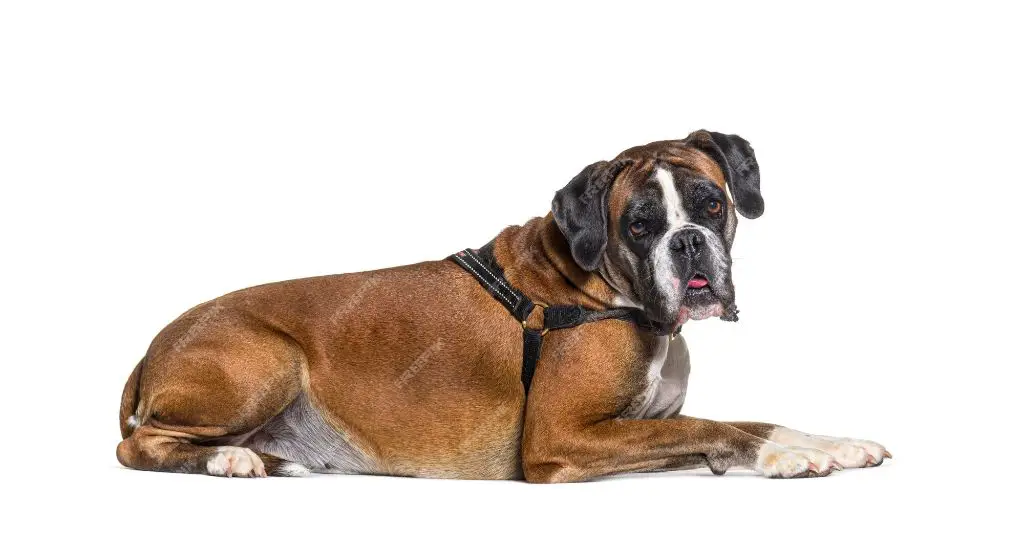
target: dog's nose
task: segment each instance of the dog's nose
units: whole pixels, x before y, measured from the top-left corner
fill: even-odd
[[[700,254],[705,242],[704,238],[700,231],[693,229],[685,229],[674,234],[670,243],[670,247],[673,251],[685,253],[686,256],[691,258],[696,257]]]

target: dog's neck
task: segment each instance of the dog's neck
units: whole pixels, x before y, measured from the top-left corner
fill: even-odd
[[[532,219],[522,226],[510,227],[501,232],[494,242],[494,254],[507,279],[533,300],[549,304],[578,304],[594,309],[605,309],[623,305],[621,294],[613,288],[599,272],[588,272],[579,267],[572,258],[568,243],[549,213],[546,217]]]

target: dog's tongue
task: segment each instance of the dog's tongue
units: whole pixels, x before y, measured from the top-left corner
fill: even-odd
[[[703,278],[693,278],[689,280],[688,285],[689,288],[702,288],[708,285],[708,280]]]

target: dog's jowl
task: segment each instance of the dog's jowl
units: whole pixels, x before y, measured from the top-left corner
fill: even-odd
[[[684,139],[650,143],[588,166],[555,195],[550,214],[507,229],[481,248],[436,261],[364,273],[326,276],[264,285],[229,294],[189,310],[159,333],[128,379],[121,402],[118,460],[128,468],[237,477],[306,475],[311,472],[382,474],[440,478],[523,479],[533,482],[571,482],[619,473],[708,467],[717,474],[736,467],[774,477],[824,476],[844,467],[876,466],[889,456],[884,447],[869,441],[810,435],[772,424],[718,422],[681,415],[691,363],[679,329],[685,322],[711,318],[738,320],[730,253],[739,215],[752,219],[764,212],[759,169],[750,144],[736,136],[698,130]]]

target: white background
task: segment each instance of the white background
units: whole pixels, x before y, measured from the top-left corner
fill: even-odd
[[[33,544],[57,539],[154,546],[192,544],[374,545],[378,543],[501,545],[700,545],[708,542],[871,546],[904,540],[1009,542],[1010,497],[1019,493],[1020,284],[1021,108],[1019,16],[975,2],[962,9],[865,3],[841,10],[816,3],[576,5],[519,2],[492,9],[470,4],[195,2],[36,2],[5,2],[0,10],[0,180],[2,184],[2,447],[3,537]],[[817,433],[870,438],[885,443],[896,457],[879,469],[847,471],[819,480],[771,481],[738,472],[715,478],[704,472],[647,475],[561,486],[365,477],[241,480],[129,471],[115,461],[118,404],[123,383],[157,331],[186,308],[236,288],[282,279],[376,268],[437,258],[490,240],[501,228],[547,212],[552,194],[587,164],[648,141],[682,137],[699,128],[739,134],[754,144],[761,167],[766,214],[756,221],[741,221],[734,253],[741,320],[737,325],[714,320],[685,326],[694,361],[686,413],[707,418],[765,420]]]

